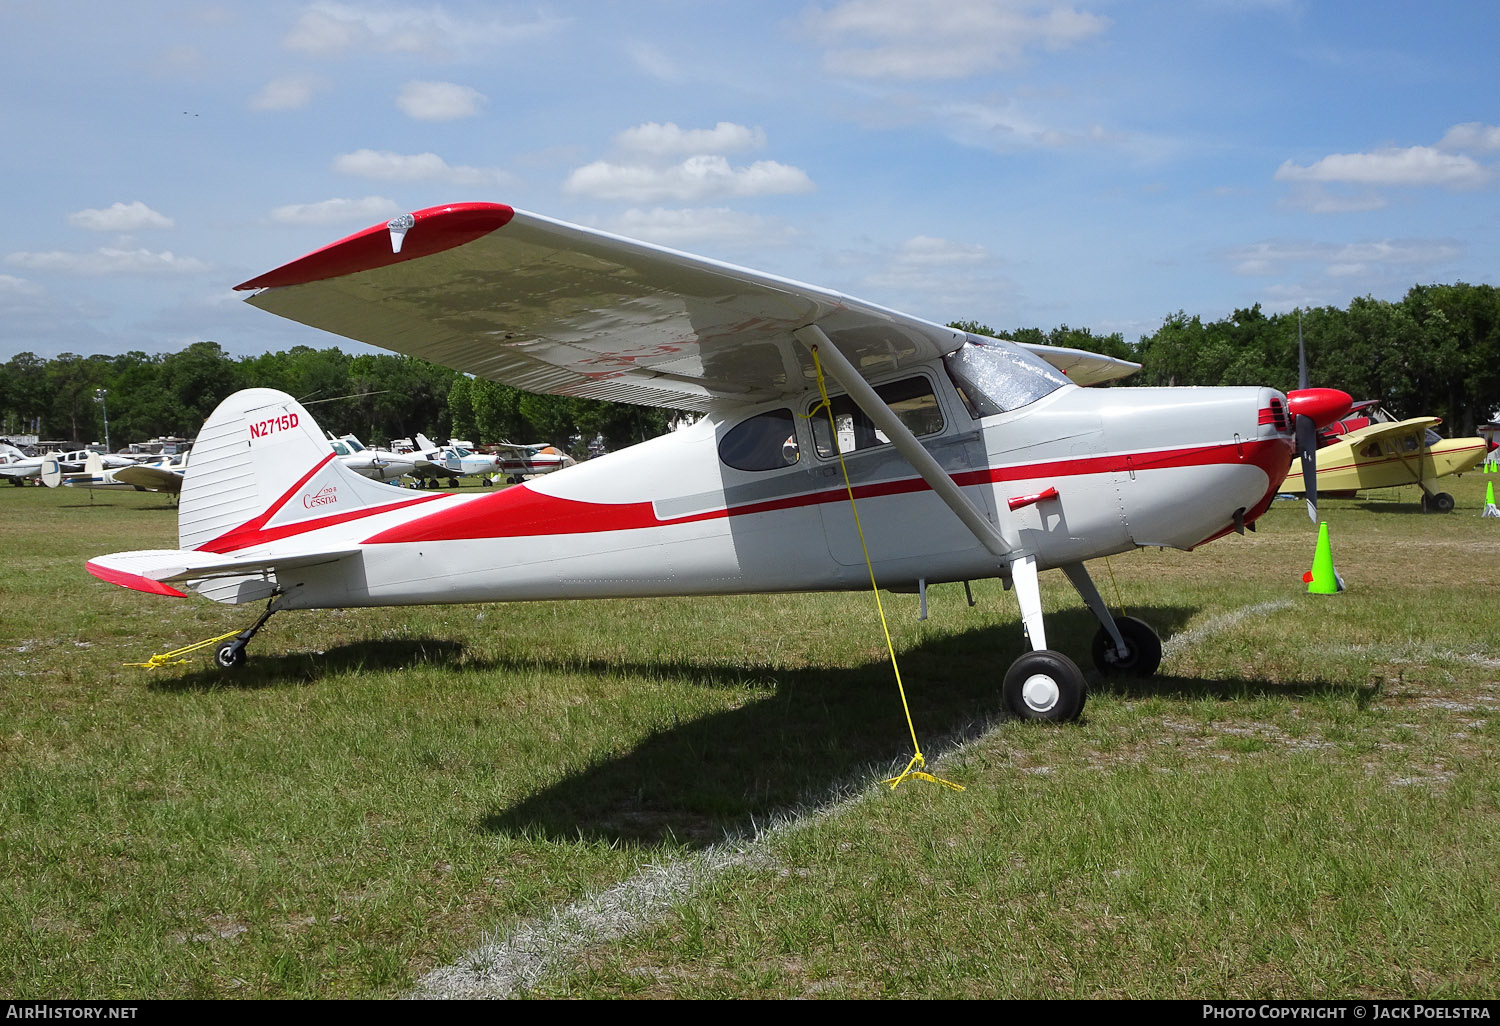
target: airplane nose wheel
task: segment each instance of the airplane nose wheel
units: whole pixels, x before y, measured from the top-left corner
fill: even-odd
[[[1074,720],[1080,715],[1086,701],[1086,684],[1081,670],[1069,657],[1053,650],[1038,650],[1023,655],[1013,663],[1006,674],[1003,686],[1003,696],[1008,709],[1020,719],[1059,722]]]
[[[1159,636],[1147,623],[1134,617],[1122,616],[1115,618],[1115,623],[1125,642],[1126,651],[1124,657],[1120,656],[1112,639],[1102,627],[1095,634],[1092,644],[1092,658],[1097,669],[1105,675],[1124,674],[1144,677],[1153,675],[1159,667],[1162,656],[1162,646]]]

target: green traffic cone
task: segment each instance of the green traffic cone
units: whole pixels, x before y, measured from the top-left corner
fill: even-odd
[[[1303,581],[1308,584],[1308,593],[1331,595],[1343,590],[1343,583],[1334,569],[1329,541],[1327,522],[1321,522],[1312,569],[1303,575]]]

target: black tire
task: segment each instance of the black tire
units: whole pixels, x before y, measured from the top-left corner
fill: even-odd
[[[1162,656],[1162,643],[1155,630],[1143,621],[1133,617],[1116,617],[1115,622],[1126,644],[1126,658],[1118,658],[1115,646],[1107,631],[1101,626],[1094,637],[1092,644],[1092,658],[1097,669],[1105,675],[1124,674],[1145,677],[1152,676],[1159,667]]]
[[[1007,708],[1020,719],[1054,722],[1064,722],[1078,719],[1086,700],[1086,685],[1082,672],[1071,659],[1062,653],[1050,650],[1040,650],[1028,653],[1017,659],[1008,670],[1003,685],[1003,695]]]
[[[246,661],[246,654],[243,643],[233,639],[222,643],[215,650],[215,664],[222,669],[239,669]]]
[[[1429,503],[1429,508],[1440,513],[1448,513],[1452,511],[1455,505],[1455,499],[1448,493],[1439,493],[1432,497]]]

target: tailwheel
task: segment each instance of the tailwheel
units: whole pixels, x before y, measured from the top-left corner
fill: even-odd
[[[1008,709],[1020,719],[1059,722],[1074,720],[1081,714],[1086,698],[1086,685],[1082,672],[1070,658],[1059,652],[1043,649],[1024,654],[1013,663],[1006,674],[1003,686],[1003,696]]]
[[[1115,617],[1115,623],[1125,642],[1125,654],[1122,658],[1109,634],[1102,626],[1095,634],[1092,644],[1092,658],[1097,669],[1104,674],[1125,674],[1146,677],[1153,675],[1159,667],[1162,656],[1162,643],[1155,630],[1143,621],[1133,617]]]
[[[222,669],[239,669],[246,661],[245,643],[239,637],[220,644],[215,651],[215,664]]]

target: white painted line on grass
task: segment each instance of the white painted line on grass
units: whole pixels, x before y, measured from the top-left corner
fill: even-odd
[[[571,960],[590,945],[617,940],[657,922],[673,908],[723,872],[735,867],[768,864],[767,843],[778,835],[828,818],[886,786],[875,783],[850,796],[846,788],[835,791],[842,794],[802,815],[782,820],[756,832],[752,839],[726,842],[662,865],[649,865],[618,885],[554,911],[545,921],[519,927],[513,933],[492,936],[449,966],[437,968],[418,980],[410,999],[502,999],[516,996]],[[1273,600],[1222,614],[1164,642],[1163,658],[1179,653],[1205,637],[1254,616],[1270,613],[1293,605],[1289,600]],[[982,733],[946,747],[943,757],[928,766],[929,771],[983,737]]]
[[[736,866],[767,864],[766,841],[779,834],[824,819],[863,796],[858,795],[821,806],[802,816],[777,822],[757,832],[752,839],[727,842],[661,865],[649,865],[624,882],[553,912],[546,921],[521,927],[507,936],[493,936],[449,966],[436,969],[420,979],[409,997],[417,999],[493,999],[514,997],[590,945],[620,939],[659,920],[670,910],[721,873]]]
[[[1235,625],[1253,616],[1265,615],[1291,606],[1291,600],[1273,600],[1231,611],[1209,619],[1187,631],[1175,635],[1162,645],[1162,659],[1169,658],[1194,645],[1207,636]]]

